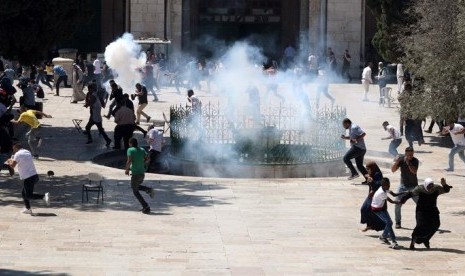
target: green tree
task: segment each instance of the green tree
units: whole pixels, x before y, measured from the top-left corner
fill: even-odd
[[[377,49],[378,53],[386,60],[393,62],[398,62],[400,57],[403,55],[401,48],[397,43],[396,37],[399,31],[399,28],[407,23],[410,18],[405,15],[405,9],[409,6],[410,0],[367,0],[367,5],[375,15],[377,20],[377,31],[372,41],[373,46]]]
[[[18,60],[21,64],[30,65],[43,60],[46,56],[47,52],[55,43],[61,39],[70,37],[80,25],[85,23],[90,17],[89,0],[3,0],[0,9],[0,54],[6,58]]]
[[[405,54],[401,61],[414,73],[416,79],[422,79],[420,86],[418,81],[414,81],[414,89],[412,93],[405,95],[404,101],[409,103],[405,109],[411,116],[420,118],[426,114],[441,119],[456,119],[460,115],[465,115],[465,73],[463,69],[465,65],[465,2],[461,0],[438,1],[434,0],[416,0],[409,11],[410,16],[415,19],[414,23],[404,28],[399,36],[398,43],[402,46],[402,50]]]

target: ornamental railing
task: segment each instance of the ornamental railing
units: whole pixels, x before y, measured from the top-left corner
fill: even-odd
[[[256,163],[290,164],[327,162],[341,159],[345,151],[345,143],[339,136],[345,132],[342,126],[342,121],[346,116],[346,109],[342,107],[337,107],[314,109],[306,109],[301,106],[289,105],[282,105],[264,108],[260,110],[249,107],[242,109],[231,109],[218,103],[208,103],[200,109],[193,111],[190,106],[171,106],[170,110],[171,136],[172,154],[179,158],[195,161],[212,162],[233,162]]]

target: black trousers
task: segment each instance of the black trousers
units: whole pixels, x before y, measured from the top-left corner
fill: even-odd
[[[141,175],[132,175],[131,178],[131,187],[134,195],[140,203],[144,209],[148,207],[149,207],[148,203],[145,201],[139,191],[143,191],[150,194],[151,188],[141,185],[143,183],[145,175],[143,174]]]
[[[93,118],[90,118],[86,126],[85,127],[86,132],[88,137],[88,141],[92,141],[93,140],[90,131],[92,126],[95,125],[97,126],[99,132],[103,137],[107,143],[112,140],[107,136],[107,135],[104,130],[102,124],[102,122],[96,122],[91,119]]]
[[[364,158],[364,156],[366,152],[366,150],[358,148],[359,147],[352,146],[347,152],[344,156],[343,159],[344,162],[350,170],[351,171],[351,175],[355,175],[358,173],[350,160],[355,158],[355,160],[357,168],[360,172],[362,175],[366,175],[368,173],[366,169],[363,164]]]
[[[129,140],[132,136],[135,128],[133,124],[126,124],[124,125],[117,125],[115,126],[114,135],[114,141],[115,149],[120,149],[121,147],[121,139],[123,139],[124,148],[127,149],[129,148]]]
[[[39,178],[37,174],[25,179],[24,178],[22,193],[22,197],[26,208],[29,209],[31,208],[30,204],[30,200],[44,199],[44,194],[37,194],[33,193],[34,187],[34,186],[37,182],[38,184]]]
[[[59,76],[58,78],[55,87],[56,85],[56,95],[59,95],[59,88],[61,84],[61,82],[64,82],[65,87],[69,87],[68,82],[67,84],[68,78],[68,76],[66,75],[62,76]]]

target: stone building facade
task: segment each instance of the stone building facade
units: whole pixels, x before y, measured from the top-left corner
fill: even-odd
[[[239,39],[248,34],[254,32],[258,34],[271,32],[275,31],[276,37],[272,44],[278,52],[282,52],[287,45],[291,44],[306,55],[311,52],[319,54],[328,47],[332,47],[340,62],[344,50],[348,49],[352,56],[352,67],[358,70],[364,61],[366,46],[373,35],[373,19],[367,20],[371,15],[366,7],[365,0],[213,0],[120,0],[124,2],[125,26],[124,31],[131,32],[136,38],[143,37],[154,37],[171,40],[171,51],[189,51],[199,46],[194,42],[201,36],[207,34],[226,34],[226,39]],[[370,24],[368,29],[365,24]]]

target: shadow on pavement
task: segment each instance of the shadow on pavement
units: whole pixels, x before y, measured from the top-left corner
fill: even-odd
[[[68,176],[56,176],[53,178],[49,178],[45,175],[40,175],[40,181],[35,187],[34,192],[39,193],[50,192],[51,198],[51,208],[73,208],[80,211],[87,212],[101,212],[108,210],[134,211],[135,207],[139,209],[139,203],[135,198],[130,187],[130,179],[125,180],[105,179],[103,183],[105,195],[104,196],[104,204],[96,202],[96,193],[89,193],[89,202],[82,203],[82,185],[87,183],[87,173],[86,175]],[[230,204],[223,198],[219,199],[212,197],[210,191],[225,189],[222,185],[218,184],[203,183],[199,181],[179,180],[145,180],[143,185],[153,188],[155,191],[155,196],[153,200],[145,192],[140,193],[151,206],[153,215],[170,215],[168,211],[173,207],[207,207],[222,204]],[[22,207],[21,189],[22,185],[22,181],[17,177],[4,177],[0,178],[0,206],[17,205]],[[32,202],[33,205],[41,208],[46,208],[44,201],[38,200]],[[53,216],[56,214],[50,213],[36,213],[35,216]]]
[[[18,270],[6,269],[1,269],[0,267],[0,275],[19,275],[23,276],[42,275],[62,276],[66,276],[71,274],[63,273],[52,273],[49,271],[40,271],[34,272]]]

